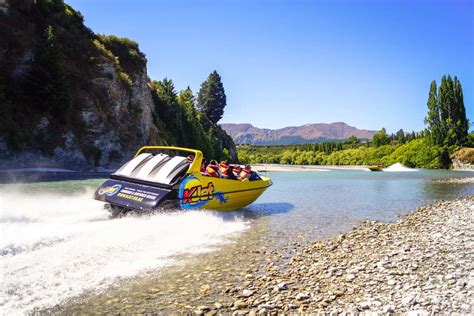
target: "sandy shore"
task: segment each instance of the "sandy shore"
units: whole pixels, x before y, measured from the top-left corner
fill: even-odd
[[[259,171],[282,172],[325,172],[333,170],[368,170],[367,166],[334,166],[330,165],[326,166],[322,166],[310,165],[312,166],[304,165],[291,165],[269,164],[252,164],[252,169]]]
[[[233,302],[229,304],[218,302],[210,306],[195,306],[192,310],[198,314],[208,313],[259,314],[290,312],[318,312],[335,313],[350,312],[354,313],[369,312],[400,313],[414,311],[421,315],[433,313],[474,313],[474,196],[460,200],[437,203],[419,208],[396,223],[386,224],[368,220],[348,233],[324,242],[318,241],[305,246],[295,242],[266,256],[266,265],[244,276],[240,282],[229,284],[225,291]]]

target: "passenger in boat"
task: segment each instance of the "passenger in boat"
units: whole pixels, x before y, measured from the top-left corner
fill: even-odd
[[[206,168],[206,174],[213,177],[220,177],[219,167],[216,160],[211,160],[209,164]]]
[[[250,179],[251,173],[252,173],[250,165],[246,165],[244,169],[241,171],[240,176],[240,180]]]
[[[229,165],[227,173],[227,178],[233,180],[238,180],[234,172],[234,168],[236,167]]]
[[[222,178],[227,178],[229,177],[228,173],[229,169],[228,161],[227,160],[223,160],[219,165],[219,170]]]
[[[194,159],[194,156],[190,155],[188,156],[187,156],[186,160],[187,158],[187,162],[192,163]]]
[[[240,177],[240,174],[242,169],[240,169],[242,168],[238,165],[234,167],[232,172],[234,175],[236,180],[237,178],[239,181]]]
[[[201,173],[206,173],[207,161],[207,159],[205,158],[202,159],[201,170],[200,169]]]

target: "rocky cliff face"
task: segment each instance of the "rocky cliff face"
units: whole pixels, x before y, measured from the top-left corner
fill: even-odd
[[[60,0],[45,1],[41,0],[10,0],[4,7],[9,9],[0,11],[0,168],[49,167],[83,170],[114,167],[129,159],[140,146],[147,145],[172,145],[167,137],[172,131],[163,130],[160,117],[153,99],[146,68],[146,58],[133,41],[112,36],[98,36],[84,26],[82,16]],[[63,107],[59,110],[44,105],[36,92],[44,88],[34,71],[37,67],[44,32],[49,26],[54,33],[54,40],[58,42],[58,55],[56,64],[65,75],[64,96],[53,90],[52,95],[57,94],[68,102],[58,103]],[[218,142],[227,148],[236,159],[236,150],[231,138],[223,132],[218,137]],[[50,65],[46,65],[45,73]]]
[[[461,148],[452,154],[450,158],[451,158],[452,162],[452,169],[457,170],[473,170],[474,172],[474,148]]]

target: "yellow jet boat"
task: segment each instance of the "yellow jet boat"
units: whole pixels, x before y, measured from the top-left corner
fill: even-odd
[[[242,208],[254,202],[272,183],[271,179],[252,170],[251,179],[239,180],[213,177],[201,172],[201,166],[203,159],[203,153],[198,150],[178,147],[158,146],[144,146],[138,150],[134,158],[126,163],[110,176],[95,192],[95,199],[108,203],[113,216],[130,211],[139,212],[147,212],[159,209],[206,209],[222,211],[229,211]],[[181,155],[183,152],[186,156]]]
[[[367,167],[369,168],[368,169],[371,171],[382,171],[384,167],[383,165],[372,165]]]

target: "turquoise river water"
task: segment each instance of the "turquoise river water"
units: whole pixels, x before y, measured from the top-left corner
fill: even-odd
[[[273,172],[268,174],[275,184],[255,203],[243,210],[226,213],[202,211],[160,213],[150,216],[110,219],[101,202],[92,199],[92,193],[104,179],[50,181],[16,184],[0,184],[0,269],[2,284],[0,291],[0,314],[20,314],[35,310],[53,309],[64,312],[85,311],[105,312],[141,306],[145,309],[154,307],[169,311],[191,301],[206,303],[206,297],[199,294],[205,276],[209,282],[229,282],[258,265],[259,253],[296,240],[302,242],[326,238],[350,229],[365,219],[385,221],[392,221],[421,205],[442,199],[452,199],[474,193],[474,184],[441,184],[434,179],[472,177],[470,172],[437,171],[397,172],[370,172],[358,170],[336,170],[328,172]],[[145,296],[151,293],[150,288],[154,288],[152,304]],[[186,281],[186,291],[180,285],[184,277]]]

